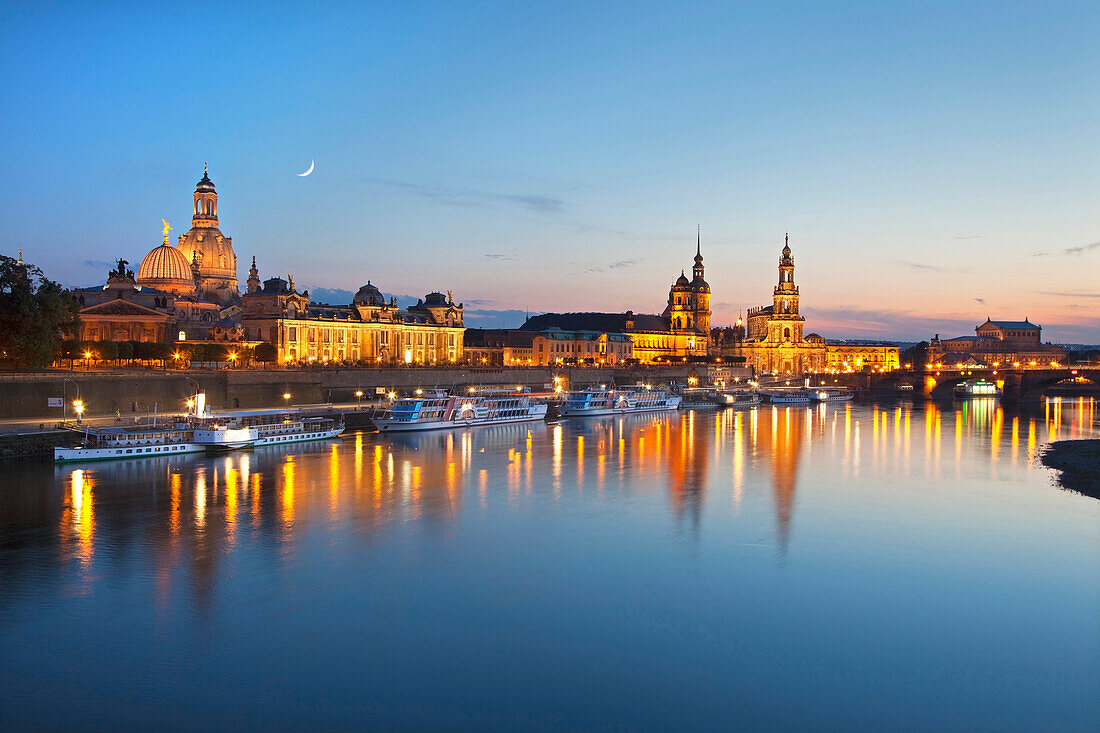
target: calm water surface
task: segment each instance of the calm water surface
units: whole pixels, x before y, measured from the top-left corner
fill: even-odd
[[[57,468],[47,462],[0,465],[0,726],[63,728],[501,728],[753,728],[1094,730],[1100,715],[1100,501],[1059,489],[1035,455],[1051,439],[1094,437],[1100,410],[1086,400],[1020,412],[991,403],[761,408],[747,413],[704,411],[429,433],[405,437],[353,434],[325,443],[265,448],[213,458],[185,456]]]

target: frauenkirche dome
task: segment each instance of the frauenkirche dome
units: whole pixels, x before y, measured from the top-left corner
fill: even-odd
[[[236,257],[232,244],[232,238],[224,235],[219,228],[218,215],[218,195],[204,165],[204,176],[195,187],[192,228],[179,238],[177,247],[189,265],[193,262],[197,264],[200,278],[200,288],[207,297],[212,297],[222,303],[239,301]]]

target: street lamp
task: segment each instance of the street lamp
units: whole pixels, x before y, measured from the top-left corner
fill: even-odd
[[[361,410],[361,401],[363,394],[363,390],[356,390],[355,395],[357,399],[358,403],[357,410]]]
[[[77,423],[80,424],[82,423],[82,416],[84,409],[84,403],[82,399],[78,399],[73,402],[74,408],[77,414]]]
[[[291,394],[288,392],[282,395],[284,402],[285,407],[289,407],[289,399],[291,398]]]
[[[90,371],[90,359],[93,354],[89,351],[85,351],[84,356],[86,363],[86,370]]]

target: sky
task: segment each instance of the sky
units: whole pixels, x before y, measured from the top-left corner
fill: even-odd
[[[769,303],[784,233],[789,230],[806,329],[833,338],[920,338],[969,334],[984,319],[1032,319],[1054,341],[1100,343],[1100,4],[1083,3],[555,2],[419,3],[4,3],[0,11],[0,166],[8,215],[0,219],[0,253],[25,257],[68,286],[100,284],[115,257],[136,263],[159,242],[162,217],[183,234],[204,160],[218,189],[221,229],[232,238],[243,278],[254,254],[263,277],[292,274],[299,286],[352,292],[369,279],[386,292],[411,296],[450,289],[467,308],[469,325],[518,326],[525,311],[662,311],[671,282],[691,263],[699,227],[716,326],[731,323],[750,306]]]

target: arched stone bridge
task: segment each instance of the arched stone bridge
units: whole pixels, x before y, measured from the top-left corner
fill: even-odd
[[[1002,400],[1017,402],[1038,402],[1046,392],[1056,385],[1077,380],[1086,390],[1100,393],[1100,367],[1086,366],[1082,367],[1069,366],[1053,368],[999,368],[929,369],[923,372],[900,371],[871,375],[869,387],[876,389],[888,388],[893,384],[908,382],[918,391],[931,398],[951,397],[954,386],[964,381],[981,379],[1000,384],[1003,390]]]

